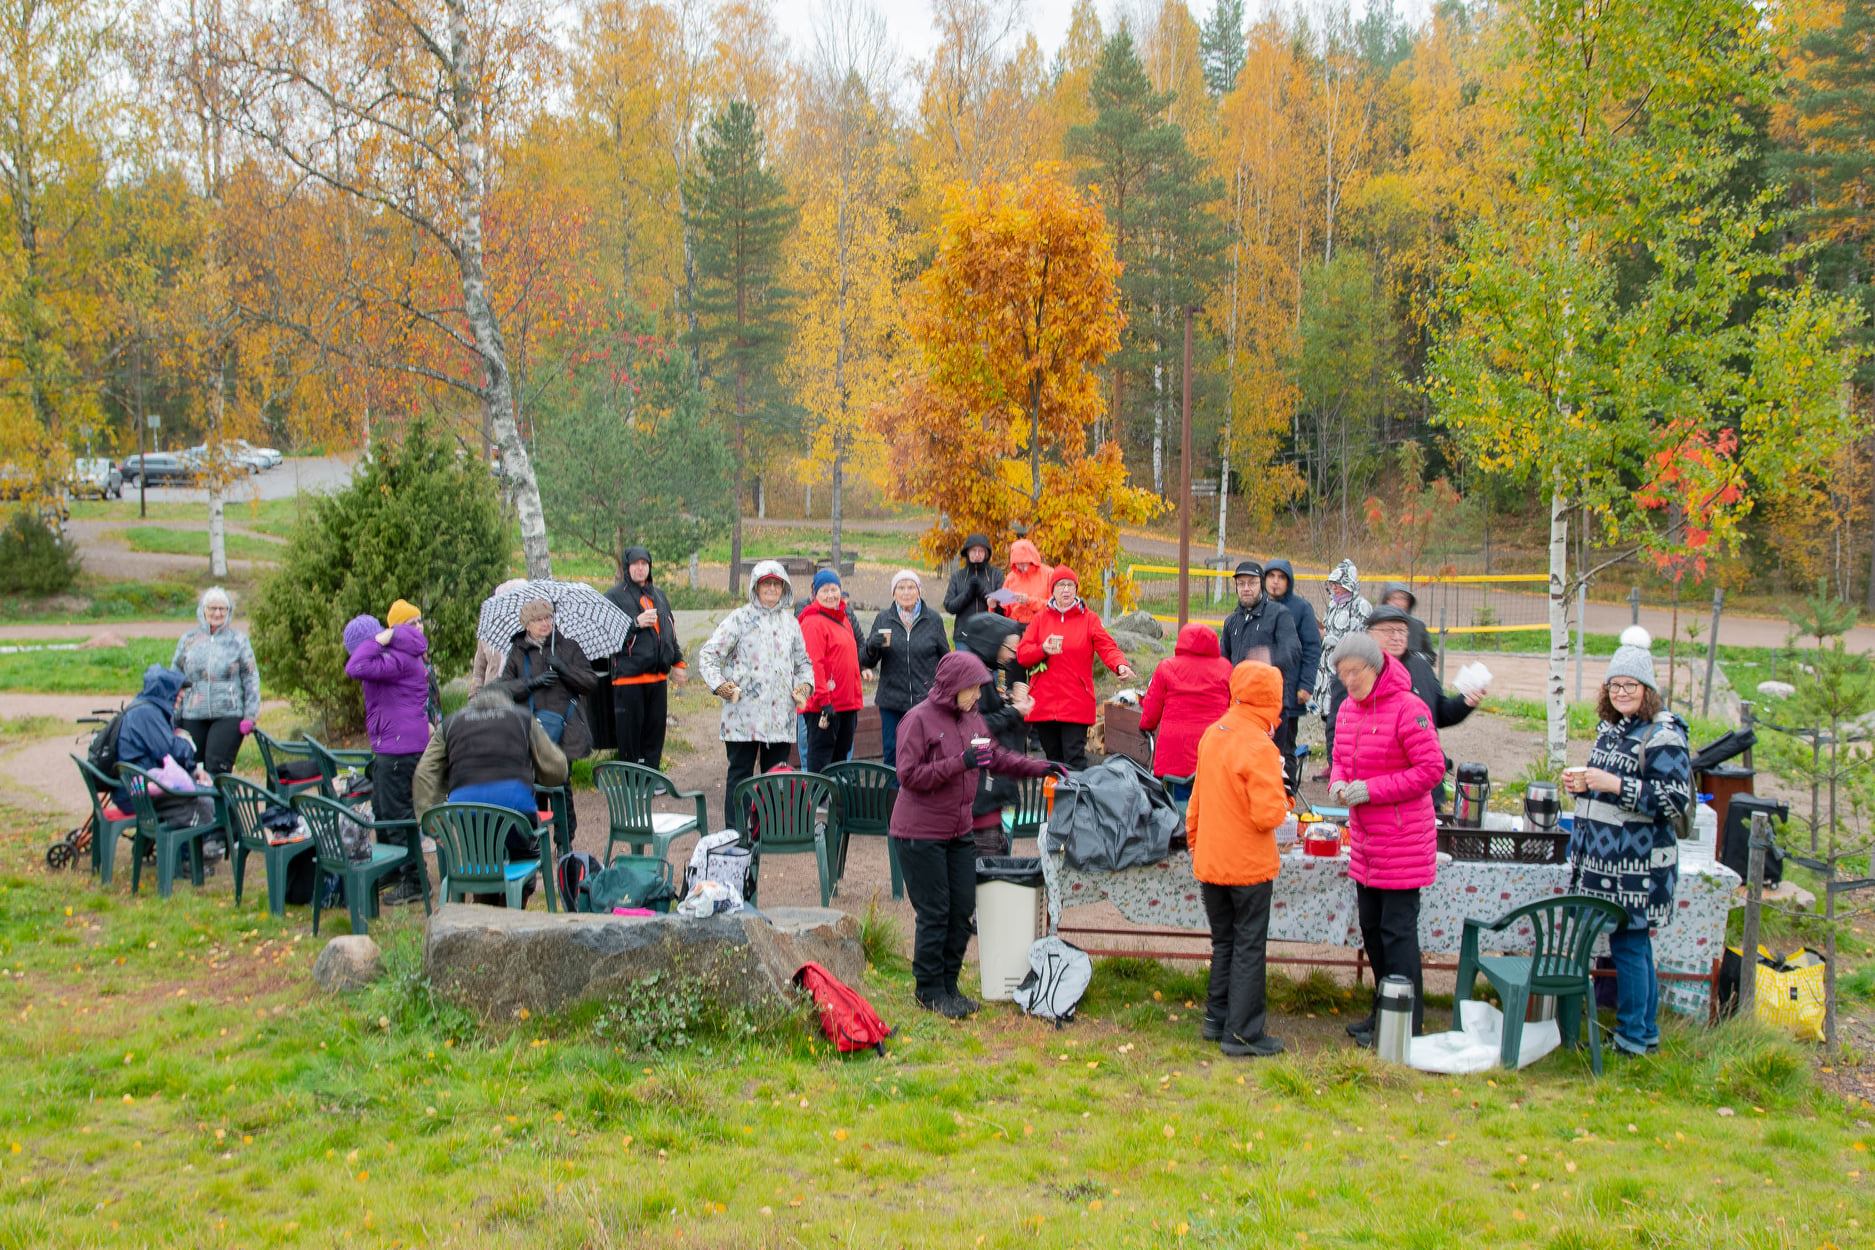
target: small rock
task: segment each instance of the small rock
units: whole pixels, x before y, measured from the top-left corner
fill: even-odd
[[[1759,683],[1756,689],[1758,694],[1765,697],[1784,699],[1793,697],[1796,692],[1795,687],[1791,684],[1786,682],[1773,680],[1767,680]]]
[[[363,987],[383,974],[382,953],[376,941],[365,935],[346,935],[330,939],[317,958],[313,972],[316,983],[329,992],[338,992]]]
[[[1165,635],[1164,626],[1149,613],[1143,610],[1136,610],[1118,617],[1108,625],[1111,632],[1125,632],[1141,635],[1149,639],[1162,639]]]
[[[93,635],[79,646],[79,650],[122,648],[127,645],[125,638],[120,634],[108,630]]]
[[[1164,651],[1163,643],[1156,638],[1115,627],[1110,633],[1116,646],[1129,655],[1138,654],[1160,655]]]

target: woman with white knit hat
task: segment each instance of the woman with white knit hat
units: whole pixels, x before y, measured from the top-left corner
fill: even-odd
[[[1624,910],[1627,923],[1609,939],[1617,980],[1615,1047],[1620,1054],[1641,1055],[1658,1049],[1658,989],[1650,929],[1672,921],[1678,872],[1679,822],[1694,804],[1686,724],[1664,706],[1658,690],[1649,633],[1637,625],[1622,632],[1600,693],[1598,709],[1601,723],[1586,767],[1565,769],[1562,786],[1577,797],[1570,846],[1574,892],[1608,900]]]
[[[902,569],[893,575],[891,583],[892,604],[876,615],[860,660],[866,668],[878,668],[875,702],[880,711],[883,761],[888,767],[896,767],[897,727],[904,714],[923,700],[929,692],[939,660],[951,649],[938,613],[922,600],[922,581],[914,570]]]

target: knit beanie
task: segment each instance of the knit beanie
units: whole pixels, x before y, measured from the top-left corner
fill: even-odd
[[[822,586],[830,585],[838,586],[842,583],[837,572],[831,568],[824,568],[817,571],[812,580],[812,592],[817,595]]]
[[[407,600],[401,598],[394,601],[387,614],[386,622],[389,626],[394,627],[420,619],[421,611]]]
[[[1633,679],[1650,689],[1658,690],[1653,658],[1651,652],[1651,635],[1640,625],[1633,625],[1621,631],[1619,644],[1608,666],[1605,681],[1621,678]]]
[[[369,614],[361,614],[353,618],[343,627],[342,642],[348,655],[354,653],[368,639],[380,632],[384,628],[377,618]]]
[[[891,590],[895,592],[898,587],[902,582],[909,581],[922,593],[922,584],[920,576],[915,571],[908,569],[902,569],[893,574],[890,584]]]
[[[1050,590],[1052,594],[1054,586],[1064,580],[1074,583],[1078,589],[1080,582],[1078,575],[1070,566],[1063,564],[1055,567],[1050,576]]]
[[[1356,632],[1345,636],[1338,642],[1333,654],[1333,662],[1337,670],[1342,662],[1350,659],[1359,660],[1377,672],[1383,669],[1383,656],[1378,642],[1365,632]]]

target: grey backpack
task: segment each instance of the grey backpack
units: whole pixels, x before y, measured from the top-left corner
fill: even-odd
[[[1092,970],[1091,959],[1084,950],[1058,937],[1048,936],[1033,942],[1029,954],[1029,972],[1012,993],[1015,1001],[1026,1013],[1053,1021],[1058,1028],[1073,1019],[1077,1005],[1091,982]]]

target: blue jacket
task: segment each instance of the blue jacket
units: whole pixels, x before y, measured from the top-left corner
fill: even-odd
[[[1295,591],[1295,577],[1292,566],[1286,559],[1273,559],[1265,563],[1265,579],[1271,571],[1282,571],[1290,581],[1289,589],[1281,596],[1269,595],[1272,600],[1286,608],[1293,618],[1299,643],[1299,660],[1297,668],[1301,689],[1311,688],[1320,663],[1321,647],[1320,627],[1312,603]],[[1284,707],[1284,717],[1298,718],[1302,709],[1296,706],[1292,695]]]
[[[157,769],[167,754],[185,769],[192,769],[196,761],[195,750],[188,739],[176,733],[173,721],[173,709],[184,680],[183,674],[176,669],[154,664],[145,669],[142,690],[125,711],[117,746],[118,761],[149,771]],[[125,796],[120,786],[118,794],[121,801]]]

